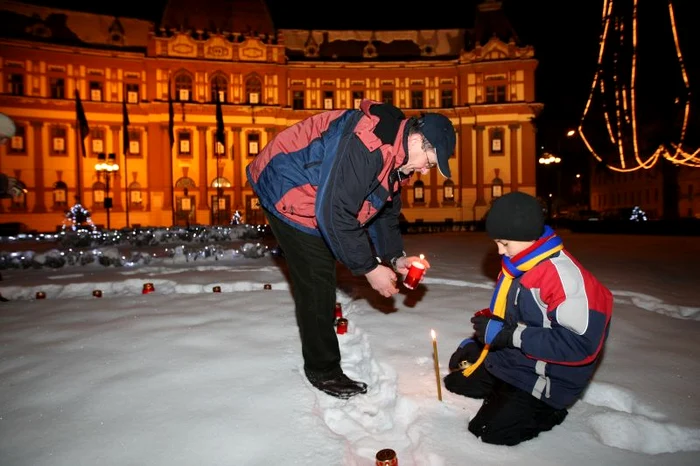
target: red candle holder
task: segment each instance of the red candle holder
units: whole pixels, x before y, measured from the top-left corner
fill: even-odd
[[[221,287],[219,286],[214,286],[212,291],[215,293],[221,293]]]
[[[265,284],[264,286],[264,290],[271,290],[272,288],[271,284]]]
[[[345,318],[339,318],[337,321],[336,329],[336,333],[340,335],[346,333],[348,328],[348,320]]]
[[[376,466],[398,466],[398,461],[396,453],[393,449],[384,449],[377,452],[376,457]]]
[[[343,316],[341,303],[337,302],[336,301],[335,307],[335,311],[334,317],[337,319],[342,318]]]
[[[426,268],[423,263],[418,261],[414,261],[411,265],[405,278],[403,281],[403,285],[407,288],[412,290],[416,288],[422,279],[425,273]]]
[[[95,290],[94,289],[92,293],[93,297],[100,298],[102,297],[102,291],[98,289]]]
[[[46,297],[46,296],[45,292],[41,291],[37,291],[35,297],[36,295],[36,299],[45,299]]]
[[[142,294],[147,294],[151,293],[155,291],[155,288],[153,284],[151,283],[146,283],[143,285]]]

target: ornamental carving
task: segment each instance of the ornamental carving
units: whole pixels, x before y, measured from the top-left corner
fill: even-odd
[[[168,44],[168,56],[179,56],[192,58],[196,58],[197,54],[197,48],[196,44],[192,38],[185,34],[180,33],[173,37]]]
[[[260,40],[255,38],[250,38],[240,44],[239,51],[239,59],[242,61],[266,61],[266,48]]]
[[[233,46],[225,41],[222,37],[214,36],[205,43],[204,48],[204,58],[220,60],[231,60],[233,57]]]
[[[489,40],[484,46],[477,45],[473,50],[467,51],[463,51],[460,56],[460,63],[468,62],[513,59],[525,59],[534,57],[534,50],[531,46],[521,47],[517,47],[513,41],[507,44],[494,37]]]

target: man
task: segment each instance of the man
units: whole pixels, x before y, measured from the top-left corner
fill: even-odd
[[[10,177],[0,172],[0,198],[9,198],[18,196],[25,191],[25,185],[20,181],[13,177]],[[4,114],[0,113],[0,145],[4,144],[8,141],[15,135],[16,129],[14,122],[9,117]]]
[[[468,425],[469,431],[487,444],[515,445],[533,438],[563,422],[568,408],[579,398],[589,383],[600,360],[609,331],[613,305],[613,295],[565,249],[562,241],[551,228],[545,225],[542,207],[536,198],[521,192],[511,192],[495,200],[486,218],[486,231],[494,241],[502,258],[502,267],[489,308],[476,313],[471,319],[476,338],[463,341],[450,359],[451,373],[444,378],[445,387],[452,392],[473,398],[484,398],[484,403]]]
[[[359,110],[334,110],[312,116],[282,131],[270,142],[247,168],[247,177],[258,197],[274,234],[282,249],[288,264],[301,340],[305,374],[312,385],[327,394],[344,399],[367,391],[367,384],[349,379],[342,371],[339,347],[333,324],[336,295],[336,260],[345,265],[356,276],[364,275],[373,289],[386,298],[398,293],[397,274],[405,275],[411,262],[420,258],[405,254],[399,226],[401,204],[400,191],[415,171],[425,174],[437,165],[445,178],[450,176],[448,159],[455,149],[455,130],[448,119],[440,114],[430,113],[408,119],[397,107],[363,99]]]

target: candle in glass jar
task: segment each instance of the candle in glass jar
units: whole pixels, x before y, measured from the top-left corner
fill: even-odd
[[[422,279],[426,269],[424,264],[419,261],[414,261],[409,268],[408,272],[403,282],[404,286],[411,290],[415,289]]]

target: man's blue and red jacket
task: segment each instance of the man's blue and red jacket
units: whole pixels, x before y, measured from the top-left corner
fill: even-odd
[[[372,106],[385,104],[363,99],[359,110],[334,110],[314,115],[284,130],[268,143],[246,170],[247,177],[263,208],[288,224],[306,233],[324,238],[335,257],[356,275],[365,274],[378,266],[377,255],[385,262],[403,254],[403,245],[398,220],[401,208],[400,189],[390,183],[390,173],[403,164],[406,157],[405,125],[408,120],[401,120],[394,143],[383,143],[374,131],[380,119],[369,112]]]

